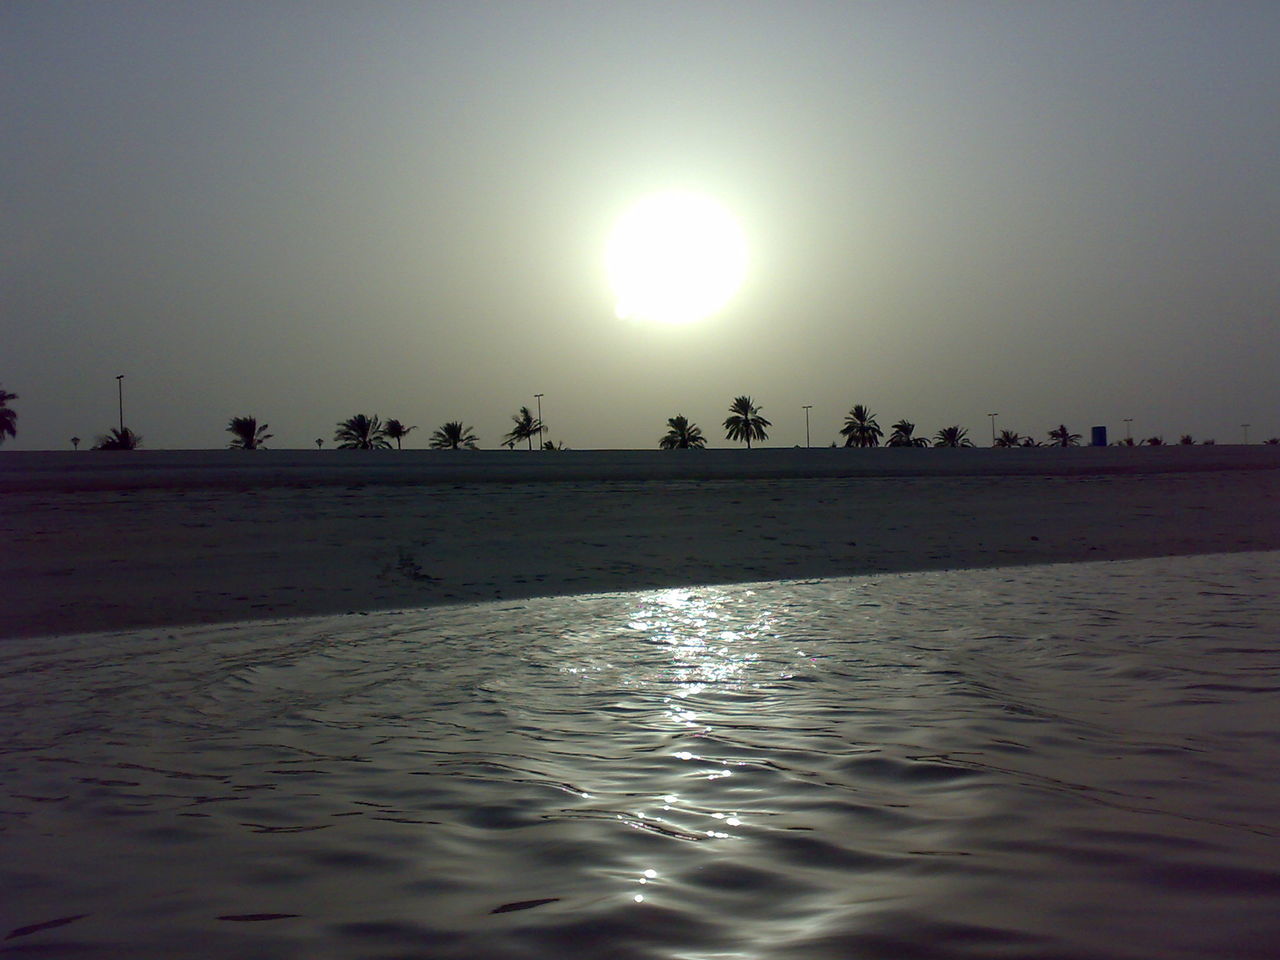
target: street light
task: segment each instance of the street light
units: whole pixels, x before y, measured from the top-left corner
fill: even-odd
[[[805,412],[806,428],[806,448],[810,448],[810,416],[809,412],[813,405],[811,404],[805,404],[807,405],[802,405]]]
[[[116,375],[118,386],[119,422],[120,433],[123,434],[124,430],[123,407],[123,383],[124,375]]]
[[[539,434],[541,436],[545,435],[545,429],[542,422],[541,399],[544,394],[542,393],[537,393],[534,395],[537,402]]]
[[[1126,425],[1126,441],[1132,441],[1131,425],[1133,421],[1133,418],[1122,418]]]
[[[988,413],[987,415],[991,420],[991,425],[992,445],[994,448],[996,441],[996,430],[995,423],[999,413]]]

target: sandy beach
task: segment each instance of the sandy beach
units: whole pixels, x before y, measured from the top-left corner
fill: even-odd
[[[524,452],[144,451],[129,453],[4,453],[0,465],[8,548],[0,558],[6,601],[0,615],[0,636],[27,636],[418,607],[444,603],[669,586],[1280,548],[1280,451],[1272,447],[1220,447],[1035,450],[832,450]]]

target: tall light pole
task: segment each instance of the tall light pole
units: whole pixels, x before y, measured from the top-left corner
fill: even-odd
[[[999,413],[989,413],[987,414],[991,421],[992,446],[995,447],[996,437],[996,430],[995,423]]]
[[[534,394],[537,404],[539,432],[540,438],[544,436],[546,432],[542,422],[541,399],[545,394],[541,393]]]
[[[117,375],[118,391],[119,419],[119,425],[120,433],[124,433],[123,404],[123,383],[124,375]]]
[[[1126,440],[1131,442],[1132,438],[1131,425],[1133,421],[1133,418],[1122,418],[1126,425]]]
[[[806,449],[810,448],[810,416],[809,412],[812,407],[812,404],[805,404],[807,405],[802,405],[805,412],[806,430]]]
[[[1248,443],[1248,429],[1250,425],[1249,423],[1245,423],[1241,425],[1243,433],[1243,441],[1246,446]]]

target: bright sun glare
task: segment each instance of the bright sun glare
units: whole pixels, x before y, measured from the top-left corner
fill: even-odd
[[[616,311],[619,318],[681,323],[700,320],[721,310],[739,288],[745,276],[747,258],[745,237],[735,218],[717,203],[701,194],[670,190],[642,198],[619,219],[609,239],[606,257],[608,275],[616,300]]]

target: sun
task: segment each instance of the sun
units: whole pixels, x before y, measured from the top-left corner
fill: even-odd
[[[606,256],[607,273],[616,301],[618,317],[680,324],[703,319],[719,312],[739,289],[746,274],[747,246],[743,232],[734,216],[710,198],[694,192],[666,191],[641,198],[617,222],[608,241]]]

